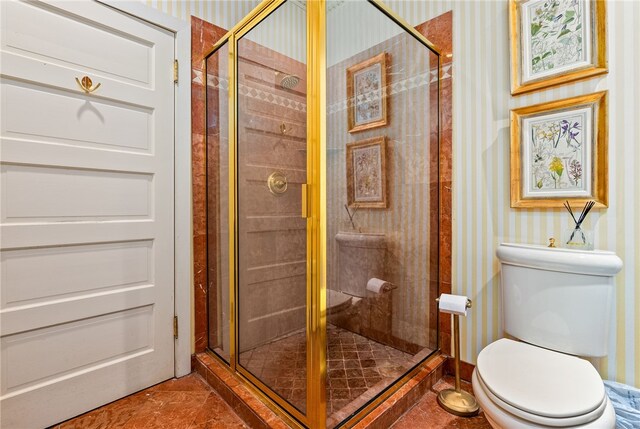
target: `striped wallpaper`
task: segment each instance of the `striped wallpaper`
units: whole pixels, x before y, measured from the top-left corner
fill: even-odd
[[[251,40],[301,62],[306,63],[306,13],[304,3],[299,0],[294,1],[288,1],[279,8],[277,13],[272,14],[268,19],[275,22],[255,27],[246,37]],[[262,1],[258,0],[224,0],[220,1],[200,0],[141,0],[146,4],[175,17],[186,20],[189,16],[193,15],[228,30],[232,28],[237,22],[253,10]]]
[[[415,24],[449,10],[454,10],[454,114],[453,287],[453,293],[465,294],[474,300],[475,306],[462,325],[462,359],[473,362],[481,349],[501,336],[498,302],[499,270],[494,250],[501,241],[546,244],[549,237],[559,237],[563,229],[572,225],[565,210],[552,209],[520,210],[510,208],[509,111],[513,108],[605,90],[610,91],[609,124],[610,177],[610,208],[590,214],[588,227],[595,229],[596,247],[615,251],[624,260],[624,268],[616,278],[616,296],[608,358],[594,361],[603,377],[640,387],[640,167],[640,82],[639,33],[636,27],[640,14],[640,1],[608,1],[609,74],[604,77],[519,97],[510,97],[508,14],[506,1],[469,1],[389,2],[390,6]]]
[[[149,6],[179,19],[186,20],[192,15],[207,21],[225,29],[230,29],[259,4],[262,0],[154,0],[139,0]]]
[[[570,225],[567,214],[558,209],[518,210],[509,208],[509,111],[513,108],[605,90],[610,92],[609,121],[610,180],[609,209],[592,212],[588,221],[596,236],[596,247],[615,251],[624,261],[624,268],[616,278],[616,300],[611,322],[613,327],[608,357],[594,362],[604,377],[640,387],[640,167],[640,46],[640,33],[636,28],[640,18],[640,2],[629,0],[607,0],[609,75],[524,96],[512,97],[509,92],[509,59],[507,2],[502,0],[440,0],[418,1],[387,0],[387,4],[414,26],[449,10],[454,10],[454,123],[453,292],[468,295],[476,304],[462,324],[462,358],[473,363],[482,347],[501,336],[498,302],[499,269],[494,250],[500,242],[546,243],[549,236],[559,237],[562,230]],[[148,4],[180,18],[193,14],[228,29],[247,13],[257,1],[209,1],[146,0]],[[344,34],[345,41],[356,35]]]
[[[329,10],[327,22],[327,65],[331,66],[392,38],[403,32],[400,26],[391,23],[389,19],[372,6],[361,1],[328,0]],[[372,27],[376,31],[371,31]],[[358,20],[353,19],[357,16]]]

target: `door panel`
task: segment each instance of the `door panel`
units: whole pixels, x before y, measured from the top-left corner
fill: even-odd
[[[305,89],[300,81],[292,91],[279,85],[278,76],[287,75],[305,76],[305,65],[271,50],[272,57],[266,55],[267,48],[244,38],[238,42],[238,72],[239,94],[238,133],[238,174],[239,232],[240,353],[242,362],[244,352],[305,327],[306,291],[306,220],[301,217],[301,192],[307,176]],[[287,181],[287,191],[278,195],[271,194],[267,185],[268,177],[275,172],[283,173]]]
[[[53,221],[58,220],[89,221],[128,218],[150,219],[152,215],[150,204],[152,200],[153,175],[128,172],[115,172],[91,169],[48,167],[17,165],[4,165],[2,169],[2,192],[4,200],[0,216],[4,224],[20,223],[38,220]]]
[[[294,48],[306,45],[294,28],[303,28],[306,21],[304,12],[292,2],[287,2],[237,40],[237,80],[238,102],[237,126],[238,334],[238,364],[289,403],[302,415],[306,414],[307,388],[307,349],[306,345],[307,313],[307,220],[302,217],[302,185],[307,182],[307,106],[304,57]],[[270,176],[286,180],[286,188],[269,187]],[[293,43],[276,43],[273,34],[278,34]]]
[[[126,358],[134,354],[147,353],[152,352],[152,329],[153,309],[151,305],[141,307],[102,316],[55,325],[48,328],[42,328],[2,337],[3,362],[12,369],[7,374],[5,381],[8,394],[36,385],[85,368],[89,368],[99,363],[117,358]],[[79,353],[68,353],[67,350],[77,348],[79,342],[92,345]],[[42,350],[47,350],[47,358],[43,359]]]
[[[54,92],[47,88],[15,82],[3,87],[3,126],[6,135],[18,139],[42,139],[47,142],[68,144],[77,147],[95,147],[107,149],[120,149],[145,153],[149,153],[153,150],[149,126],[153,120],[153,111],[124,103],[109,101],[93,100],[92,105],[87,105],[85,97],[82,93]],[[80,115],[74,127],[69,127],[67,119],[76,114]],[[109,126],[114,123],[119,123],[120,127]]]
[[[73,68],[80,67],[92,72],[110,75],[119,79],[148,85],[152,84],[154,40],[149,35],[156,31],[147,26],[148,30],[141,32],[141,26],[133,20],[118,26],[107,25],[103,26],[99,16],[91,16],[92,5],[75,5],[71,11],[65,4],[64,9],[51,5],[41,4],[36,7],[27,7],[17,2],[10,2],[5,7],[3,15],[3,47],[5,51]],[[112,52],[105,56],[106,46]],[[84,16],[85,11],[90,14]]]
[[[173,231],[174,39],[173,34],[95,2],[2,2],[1,75],[2,103],[0,192],[1,252],[0,335],[1,356],[0,425],[4,428],[31,428],[51,425],[159,382],[173,376],[173,292],[174,288]],[[86,75],[101,86],[91,94],[85,94],[74,80]]]
[[[50,298],[69,296],[88,291],[109,290],[119,287],[129,287],[147,283],[151,280],[152,241],[146,241],[109,243],[28,249],[21,249],[4,251],[1,257],[3,270],[0,274],[5,287],[0,298],[4,307],[10,307],[45,301]],[[39,270],[30,270],[37,266]]]

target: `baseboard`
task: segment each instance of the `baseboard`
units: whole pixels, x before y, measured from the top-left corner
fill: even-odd
[[[472,374],[475,368],[475,365],[464,361],[460,361],[460,378],[465,381],[471,382]],[[444,371],[446,375],[455,376],[455,360],[452,356],[448,356],[444,367]]]

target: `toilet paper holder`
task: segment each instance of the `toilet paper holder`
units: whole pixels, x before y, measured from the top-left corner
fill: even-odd
[[[463,312],[459,307],[456,312],[445,310],[442,312],[448,312],[453,316],[454,326],[454,351],[455,389],[447,389],[440,391],[437,397],[438,403],[447,411],[455,415],[463,417],[471,417],[476,415],[479,411],[478,403],[472,395],[466,392],[461,390],[460,373],[460,335],[459,319],[460,315],[466,315],[466,309],[471,308],[473,302],[468,298],[460,296],[452,296],[461,304],[461,299],[466,298],[465,307]],[[436,300],[440,311],[440,298],[436,298]]]

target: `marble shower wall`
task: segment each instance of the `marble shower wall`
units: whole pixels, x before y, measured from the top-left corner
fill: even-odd
[[[191,42],[192,58],[191,94],[192,98],[192,185],[193,219],[194,309],[194,347],[196,352],[204,351],[208,344],[207,331],[207,303],[210,298],[207,268],[207,193],[206,150],[205,87],[203,74],[204,68],[204,56],[227,31],[221,28],[192,16],[191,21],[192,38]]]

